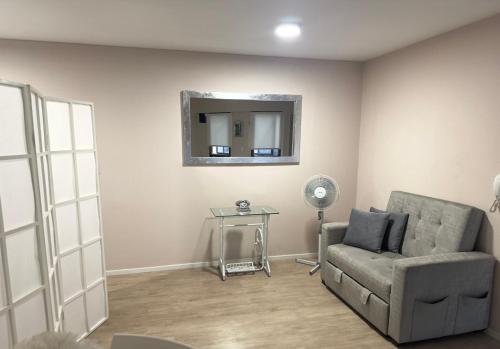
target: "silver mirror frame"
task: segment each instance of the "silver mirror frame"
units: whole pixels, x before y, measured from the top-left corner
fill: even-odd
[[[183,90],[181,94],[182,122],[183,162],[183,166],[200,166],[223,165],[296,165],[300,162],[301,113],[302,107],[302,95],[264,94],[237,93],[223,92],[200,92],[188,90]],[[190,102],[191,98],[230,99],[234,99],[264,101],[290,101],[294,103],[293,112],[293,132],[292,155],[279,157],[195,157],[191,156],[192,152],[191,131],[191,113]]]

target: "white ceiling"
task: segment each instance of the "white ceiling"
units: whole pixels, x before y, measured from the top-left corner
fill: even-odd
[[[353,60],[366,60],[436,35],[493,15],[500,12],[500,0],[0,0],[0,38],[136,47],[157,48],[277,56]],[[303,25],[303,36],[294,42],[284,42],[274,37],[273,32],[275,26],[285,20],[297,21]]]

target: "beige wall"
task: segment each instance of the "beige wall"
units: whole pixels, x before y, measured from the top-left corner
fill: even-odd
[[[488,211],[494,199],[492,184],[495,175],[500,174],[500,15],[493,18],[396,52],[367,63],[364,70],[363,93],[357,197],[357,206],[362,208],[385,207],[391,190],[403,190],[471,204]],[[500,257],[500,213],[488,213],[481,232],[479,247]],[[500,331],[500,272],[497,266],[492,324],[493,330]]]
[[[328,220],[346,219],[355,201],[361,89],[361,66],[355,63],[194,53],[153,50],[55,44],[0,40],[0,78],[29,83],[49,95],[91,101],[95,103],[105,239],[108,269],[129,268],[204,261],[215,257],[211,246],[218,242],[208,208],[232,204],[238,199],[248,199],[255,204],[269,204],[280,210],[281,214],[271,220],[270,254],[277,255],[316,251],[316,213],[304,204],[301,194],[302,183],[311,175],[321,173],[331,175],[339,181],[342,193],[339,205],[325,213]],[[280,166],[182,167],[180,91],[185,89],[209,91],[301,94],[303,98],[301,160],[300,165]],[[242,235],[233,231],[230,256],[238,257]]]

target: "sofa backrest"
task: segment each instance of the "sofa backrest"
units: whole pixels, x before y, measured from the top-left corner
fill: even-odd
[[[409,257],[429,255],[450,252],[472,251],[474,247],[484,212],[474,207],[458,203],[397,191],[391,193],[387,208],[389,212],[409,213],[409,218],[402,246],[402,254]]]

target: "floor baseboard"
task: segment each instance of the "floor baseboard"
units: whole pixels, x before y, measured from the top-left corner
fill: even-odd
[[[153,266],[149,267],[133,268],[121,269],[107,270],[106,273],[107,276],[131,274],[153,272],[166,271],[187,269],[200,268],[214,266],[218,265],[218,259],[213,261],[198,262],[188,263]],[[269,256],[270,261],[284,260],[288,260],[298,258],[312,259],[317,257],[317,253],[303,253],[299,254],[293,254],[281,255]],[[237,262],[248,261],[248,259],[243,259],[239,260],[231,260],[226,262]]]
[[[496,340],[500,341],[500,332],[497,331],[492,329],[493,328],[487,328],[485,332],[491,337],[495,339]]]

